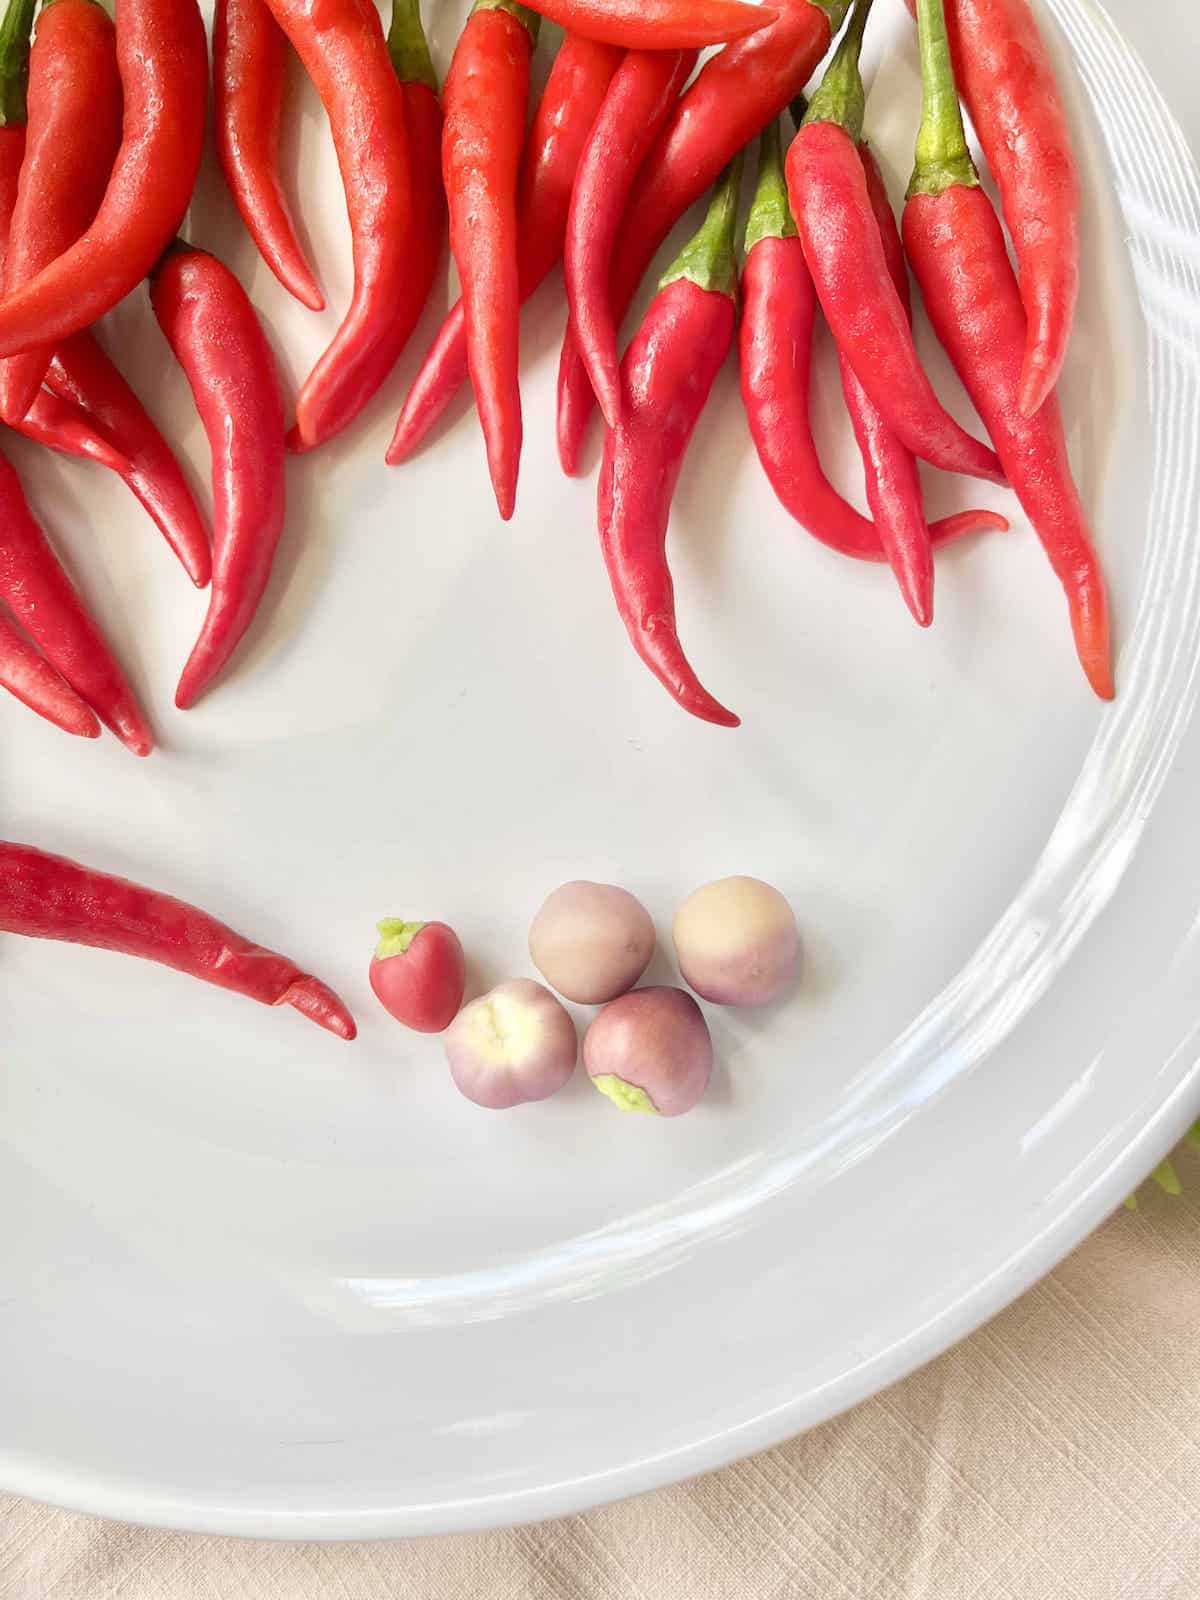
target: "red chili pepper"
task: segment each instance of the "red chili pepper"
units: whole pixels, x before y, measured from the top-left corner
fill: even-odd
[[[567,337],[577,346],[609,427],[619,420],[620,387],[617,330],[609,299],[609,268],[614,244],[636,176],[694,67],[697,53],[693,50],[661,51],[631,50],[615,74],[579,162],[564,241],[564,271],[571,317]]]
[[[0,684],[25,705],[62,730],[73,735],[88,738],[99,738],[100,724],[94,713],[55,670],[42,657],[28,640],[0,614]]]
[[[97,427],[94,421],[82,408],[44,389],[39,389],[32,403],[23,416],[8,425],[23,436],[66,456],[90,461],[122,475],[131,465],[115,446]]]
[[[103,949],[151,961],[270,1006],[288,1005],[345,1041],[356,1038],[356,1026],[350,1012],[330,988],[286,958],[249,941],[208,914],[180,900],[26,845],[0,841],[0,931]]]
[[[598,517],[602,552],[621,618],[640,657],[685,711],[720,726],[738,726],[740,718],[717,702],[700,684],[683,651],[677,634],[673,585],[665,549],[671,503],[688,443],[733,339],[737,282],[734,235],[742,163],[739,155],[718,183],[702,226],[668,270],[623,360],[621,420],[617,428],[607,430],[598,488]]]
[[[635,51],[703,49],[754,33],[775,20],[777,12],[759,4],[745,4],[740,0],[538,0],[535,10],[564,28],[599,41]]]
[[[396,319],[406,313],[412,291],[406,252],[415,217],[404,98],[390,59],[377,11],[365,0],[270,0],[272,12],[297,52],[326,109],[345,189],[354,258],[354,288],[351,304],[334,339],[306,381],[298,401],[294,446],[302,449],[317,445],[353,414],[350,397],[383,380],[398,352],[392,333]]]
[[[280,283],[302,304],[315,311],[324,310],[325,300],[296,235],[279,171],[280,128],[287,67],[287,41],[264,0],[216,0],[212,35],[215,137],[218,159],[237,208],[261,255]]]
[[[609,296],[615,320],[620,322],[650,261],[676,222],[714,181],[719,173],[798,93],[829,46],[831,36],[845,15],[848,0],[778,0],[776,22],[720,51],[709,60],[678,102],[641,171],[612,256]],[[594,400],[591,382],[572,339],[564,343],[558,383],[558,448],[564,470],[572,476],[578,471],[583,438]]]
[[[97,214],[121,139],[122,97],[113,23],[96,0],[50,0],[41,11],[29,63],[27,137],[15,208],[12,214],[4,274],[5,293],[25,284],[79,238]],[[53,349],[43,344],[0,363],[0,412],[8,419],[25,415],[42,383]]]
[[[211,600],[202,632],[185,666],[175,695],[179,709],[190,708],[227,662],[253,618],[267,582],[283,524],[285,468],[283,406],[273,354],[246,293],[229,269],[208,253],[180,243],[166,254],[151,277],[151,299],[157,320],[188,380],[212,452],[215,560]]]
[[[946,19],[952,60],[959,88],[1000,192],[1002,208],[1017,258],[1020,290],[1028,324],[1021,380],[1021,410],[1028,416],[1037,411],[1057,381],[1067,349],[1078,292],[1080,261],[1080,184],[1066,114],[1050,57],[1028,0],[951,0]]]
[[[211,553],[205,525],[177,459],[131,387],[91,334],[83,331],[59,345],[46,378],[51,393],[74,404],[90,417],[118,451],[122,460],[113,467],[153,519],[197,587],[206,587],[211,575]]]
[[[1027,323],[1016,278],[1010,264],[998,218],[981,188],[964,139],[941,0],[918,0],[924,105],[914,173],[903,220],[904,242],[933,325],[991,433],[1012,484],[1066,592],[1077,653],[1094,691],[1105,700],[1114,696],[1105,583],[1070,469],[1057,401],[1052,394],[1033,417],[1025,417],[1019,405]]]
[[[863,92],[857,55],[872,0],[857,0],[854,17],[787,154],[786,171],[791,208],[826,321],[867,394],[908,449],[944,470],[999,480],[1002,476],[995,452],[965,432],[940,404],[918,356],[904,306],[892,282],[857,147],[862,132]]]
[[[33,517],[14,469],[0,456],[0,596],[52,666],[135,755],[144,756],[153,750],[153,737],[122,670]]]
[[[546,277],[561,254],[570,197],[580,153],[623,52],[568,33],[555,57],[526,142],[517,187],[518,274],[520,298],[523,304]],[[446,318],[409,391],[387,453],[387,463],[395,465],[411,456],[469,377],[465,314],[460,298]]]
[[[817,539],[847,556],[872,561],[886,560],[880,530],[842,497],[824,474],[812,433],[809,404],[812,342],[816,313],[816,296],[788,205],[777,122],[764,131],[757,190],[746,229],[739,350],[742,396],[757,453],[773,489],[786,510]],[[935,522],[927,533],[937,545],[986,528],[1007,529],[1007,520],[995,513],[971,510]]]
[[[196,0],[116,0],[116,42],[124,99],[123,135],[106,192],[96,216],[82,237],[20,288],[0,299],[0,356],[12,355],[40,343],[56,343],[96,321],[145,277],[180,224],[191,198],[203,145],[208,73],[206,39]]]
[[[468,358],[494,491],[502,520],[513,515],[522,438],[519,374],[519,304],[516,187],[524,137],[531,54],[538,27],[538,16],[512,0],[477,0],[459,40],[446,80],[443,172],[450,214],[450,243],[459,274],[466,325]]]

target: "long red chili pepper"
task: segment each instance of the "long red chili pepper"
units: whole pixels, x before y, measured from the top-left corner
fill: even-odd
[[[621,420],[617,428],[607,430],[598,487],[598,519],[602,552],[620,615],[638,655],[683,708],[699,718],[723,726],[737,726],[740,719],[705,691],[687,660],[677,634],[673,585],[665,549],[671,502],[690,438],[733,340],[737,283],[734,236],[742,162],[739,154],[718,183],[702,226],[669,268],[623,360]]]
[[[96,738],[101,733],[100,724],[94,713],[38,652],[31,643],[0,614],[0,685],[29,708],[65,732],[79,737]]]
[[[354,1040],[357,1030],[351,1013],[332,990],[284,956],[254,944],[203,911],[180,900],[26,845],[0,840],[0,931],[103,949],[151,961],[270,1006],[287,1005],[342,1039]]]
[[[612,256],[609,293],[614,318],[619,322],[655,252],[682,215],[714,181],[720,172],[802,89],[844,17],[848,0],[778,0],[778,18],[768,27],[721,50],[708,61],[678,102],[641,171]],[[585,430],[595,400],[591,383],[573,340],[564,343],[558,386],[558,451],[565,472],[577,473]]]
[[[99,211],[82,237],[20,288],[0,299],[0,356],[11,355],[41,343],[56,343],[94,322],[129,292],[147,274],[177,229],[191,198],[203,145],[208,72],[206,39],[196,0],[116,0],[116,42],[124,99],[123,139]]]
[[[512,0],[477,0],[456,47],[444,90],[443,172],[450,214],[450,243],[459,274],[466,325],[468,359],[493,486],[502,519],[513,515],[522,438],[519,362],[520,287],[518,265],[516,187],[524,138],[531,55],[537,32],[538,16]]]
[[[90,461],[123,475],[129,470],[130,463],[96,425],[95,420],[79,406],[45,389],[39,389],[32,403],[23,416],[9,424],[17,433],[66,456]]]
[[[940,468],[996,480],[1002,477],[995,452],[965,432],[940,404],[918,356],[906,313],[890,274],[857,147],[862,133],[863,91],[857,63],[862,33],[873,0],[857,0],[854,17],[787,153],[786,168],[790,205],[822,308],[840,351],[845,353],[862,386],[906,448]]]
[[[786,510],[821,542],[855,559],[883,562],[886,558],[879,529],[841,496],[823,471],[811,427],[809,395],[816,296],[788,205],[777,122],[764,131],[756,193],[747,225],[741,285],[742,313],[739,334],[739,356],[742,397],[757,453],[773,489]],[[983,529],[1007,529],[1007,520],[993,512],[968,510],[935,522],[928,532],[937,545]]]
[[[355,288],[351,307],[338,333],[301,390],[291,448],[303,450],[315,446],[344,428],[373,396],[394,365],[424,308],[440,256],[444,208],[440,177],[441,114],[434,72],[421,27],[417,0],[394,0],[390,38],[385,44],[374,7],[359,0],[336,0],[334,28],[328,27],[327,0],[272,0],[282,18],[281,5],[310,19],[305,27],[295,24],[292,37],[326,104],[342,169],[350,215],[355,265]],[[330,32],[337,42],[330,54]]]
[[[598,41],[633,50],[665,50],[700,49],[752,34],[775,20],[776,11],[757,4],[746,4],[741,0],[539,0],[533,9],[562,27]]]
[[[918,0],[924,103],[915,167],[903,220],[904,243],[921,287],[928,315],[991,433],[1012,484],[1066,593],[1078,657],[1094,690],[1102,699],[1114,696],[1104,580],[1070,469],[1057,401],[1052,394],[1032,418],[1024,415],[1019,404],[1027,322],[999,221],[977,178],[963,132],[941,0]]]
[[[560,256],[573,183],[581,151],[623,53],[619,49],[567,33],[554,60],[525,144],[517,188],[518,276],[522,304],[536,290]],[[413,453],[469,378],[465,314],[461,298],[448,314],[409,391],[386,456],[389,464],[397,464]]]
[[[324,309],[325,300],[296,235],[279,171],[280,128],[287,66],[287,42],[265,0],[216,0],[212,38],[215,140],[219,162],[236,206],[261,255],[281,284],[302,304],[315,311]]]
[[[987,160],[999,186],[1002,208],[1017,257],[1020,291],[1028,323],[1019,397],[1022,411],[1031,416],[1054,388],[1067,350],[1078,292],[1080,263],[1080,182],[1063,101],[1047,48],[1028,0],[949,0],[946,22],[956,79]]]
[[[121,455],[115,469],[151,517],[197,587],[206,587],[211,575],[211,551],[205,526],[186,478],[169,445],[122,374],[89,332],[81,332],[64,341],[54,354],[46,380],[52,394],[70,402],[92,419]],[[41,406],[40,399],[22,423],[22,431]]]
[[[51,665],[135,755],[144,756],[153,750],[153,737],[122,670],[33,517],[14,468],[0,456],[0,596]]]
[[[75,242],[91,223],[103,197],[121,139],[122,97],[113,23],[96,0],[50,0],[41,10],[29,64],[27,136],[16,205],[11,218],[3,281],[6,293],[24,284]],[[39,389],[53,351],[44,344],[0,363],[0,411],[6,418],[23,417]]]
[[[151,277],[151,299],[158,322],[187,376],[212,454],[215,562],[209,610],[199,638],[185,666],[175,695],[178,708],[189,708],[227,662],[253,618],[268,579],[283,524],[285,468],[283,406],[273,355],[247,294],[232,273],[212,255],[181,243],[167,253]]]
[[[567,337],[576,343],[608,426],[616,426],[619,416],[620,383],[616,325],[609,299],[609,269],[614,243],[637,174],[696,63],[695,50],[659,51],[631,50],[615,74],[579,162],[564,240],[564,272],[571,317]]]

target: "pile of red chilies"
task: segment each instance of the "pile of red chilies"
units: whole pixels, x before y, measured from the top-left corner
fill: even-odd
[[[607,423],[597,502],[601,545],[620,615],[640,656],[685,710],[722,726],[739,720],[703,689],[680,647],[665,547],[670,505],[689,439],[734,338],[739,279],[741,391],[758,456],[783,506],[819,540],[854,558],[889,562],[916,621],[932,620],[933,548],[968,531],[1008,526],[994,511],[926,521],[916,462],[1012,485],[1066,593],[1078,656],[1097,695],[1113,696],[1105,587],[1069,466],[1054,388],[1066,351],[1078,284],[1079,184],[1058,88],[1026,0],[917,0],[924,112],[900,231],[864,133],[860,50],[872,0],[860,0],[810,104],[796,101],[844,20],[849,0],[544,0],[536,12],[513,0],[475,0],[440,96],[416,0],[395,0],[386,36],[372,0],[218,0],[212,40],[217,152],[232,194],[265,262],[300,303],[319,310],[324,298],[294,232],[279,174],[279,132],[289,44],[314,83],[328,116],[346,194],[354,262],[353,298],[332,341],[301,388],[290,433],[272,351],[244,290],[224,264],[178,237],[201,162],[209,61],[197,0],[115,0],[115,25],[95,0],[45,0],[30,47],[35,0],[8,0],[0,40],[0,419],[33,439],[117,471],[155,520],[194,583],[212,586],[208,615],[178,683],[177,705],[190,707],[224,668],[256,613],[284,521],[284,450],[310,451],[346,428],[378,390],[413,332],[437,273],[445,222],[462,289],[411,386],[386,456],[393,465],[414,452],[470,376],[500,515],[514,512],[522,431],[519,380],[519,308],[562,256],[570,310],[559,375],[557,434],[563,469],[575,474],[594,400]],[[350,1037],[350,1017],[315,981],[185,905],[18,846],[0,844],[0,929],[98,943],[168,962],[274,1003],[292,1003]],[[103,722],[140,755],[154,738],[124,672],[28,506],[13,468],[0,460],[0,685],[68,732],[95,738]],[[159,324],[188,379],[212,456],[212,544],[174,453],[89,328],[144,281]],[[870,519],[849,506],[823,473],[809,423],[810,351],[818,305],[836,341],[846,404],[863,460]],[[962,429],[942,407],[920,363],[911,333],[910,266],[932,323],[991,437],[990,447]],[[679,218],[715,183],[705,221],[668,270],[622,361],[618,325],[654,255]],[[568,29],[526,135],[530,68],[541,12]],[[998,185],[1018,271],[968,153],[958,102],[961,91]],[[743,150],[759,137],[758,176],[739,268],[736,231]],[[784,155],[780,117],[790,102],[799,129]],[[695,73],[699,50],[724,45]]]

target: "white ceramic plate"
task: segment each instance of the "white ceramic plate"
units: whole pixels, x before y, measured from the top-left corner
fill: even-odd
[[[886,572],[840,562],[785,521],[752,457],[730,368],[720,381],[681,483],[672,541],[684,638],[707,683],[746,719],[738,735],[688,721],[627,649],[594,545],[591,484],[565,483],[552,460],[552,400],[562,296],[546,291],[527,316],[527,443],[517,521],[496,524],[474,422],[464,414],[415,464],[390,474],[380,460],[397,404],[445,297],[354,440],[291,467],[292,518],[265,617],[235,676],[187,718],[170,713],[170,690],[202,609],[140,513],[106,476],[13,450],[121,644],[162,730],[163,752],[139,765],[114,743],[80,747],[3,705],[2,831],[184,894],[321,972],[357,1007],[362,1038],[347,1048],[299,1020],[105,954],[5,939],[0,1210],[7,1220],[0,1369],[0,1482],[11,1489],[127,1519],[249,1534],[344,1537],[465,1528],[559,1513],[708,1468],[825,1418],[929,1357],[1009,1300],[1116,1205],[1198,1108],[1200,735],[1191,724],[1200,618],[1195,452],[1200,430],[1200,191],[1183,140],[1117,24],[1087,0],[1046,0],[1087,179],[1086,273],[1064,398],[1074,454],[1113,587],[1121,696],[1102,712],[1075,667],[1061,594],[1025,524],[940,560],[935,629],[914,629]],[[667,930],[674,904],[700,880],[754,871],[784,886],[798,910],[810,958],[800,997],[769,1013],[711,1015],[721,1065],[710,1098],[686,1121],[621,1118],[580,1079],[554,1102],[499,1117],[456,1097],[434,1042],[412,1038],[379,1014],[365,983],[374,920],[384,913],[446,917],[470,944],[477,986],[527,969],[525,928],[546,889],[580,874],[629,884]],[[292,376],[303,374],[335,323],[293,309],[255,259],[211,170],[199,191],[194,230],[245,275]],[[899,199],[917,121],[917,64],[908,21],[896,6],[872,24],[870,124]],[[311,99],[301,94],[291,137],[311,238],[335,307],[347,294],[346,240],[335,168]],[[203,475],[207,461],[183,383],[141,302],[113,318],[112,339]],[[1197,24],[1176,0],[1140,40],[1183,83]],[[828,381],[821,408],[844,482],[854,477]],[[981,497],[978,485],[932,484],[935,511]],[[460,14],[446,5],[433,23],[444,65]]]

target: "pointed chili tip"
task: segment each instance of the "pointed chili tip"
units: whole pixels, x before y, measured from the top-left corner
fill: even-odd
[[[401,464],[409,459],[416,441],[411,438],[410,431],[405,424],[405,418],[401,416],[385,454],[386,465],[393,466]]]
[[[290,1005],[310,1020],[345,1041],[353,1041],[357,1035],[356,1023],[351,1013],[334,991],[315,977],[307,976],[292,983],[276,1003]]]
[[[679,704],[692,715],[705,722],[722,727],[735,728],[741,725],[740,716],[723,706],[705,691],[701,690],[699,694],[682,694],[677,696]]]
[[[621,385],[618,371],[614,364],[607,363],[598,367],[591,375],[597,401],[606,426],[614,430],[620,426],[622,411]]]
[[[1097,696],[1104,701],[1112,701],[1115,697],[1115,684],[1110,661],[1106,655],[1100,657],[1090,656],[1085,657],[1081,655],[1081,662],[1090,685]]]
[[[306,453],[315,447],[318,441],[307,437],[301,433],[299,423],[296,423],[287,433],[285,437],[285,447],[289,453],[298,455]]]
[[[326,310],[326,299],[314,279],[303,280],[297,279],[284,285],[297,301],[311,311],[320,312]]]
[[[1044,366],[1035,353],[1026,357],[1023,367],[1019,397],[1019,409],[1022,416],[1028,419],[1036,415],[1048,398],[1054,386],[1057,374]]]
[[[517,485],[517,470],[514,464],[502,471],[493,471],[491,479],[499,514],[502,520],[507,522],[514,516]]]

